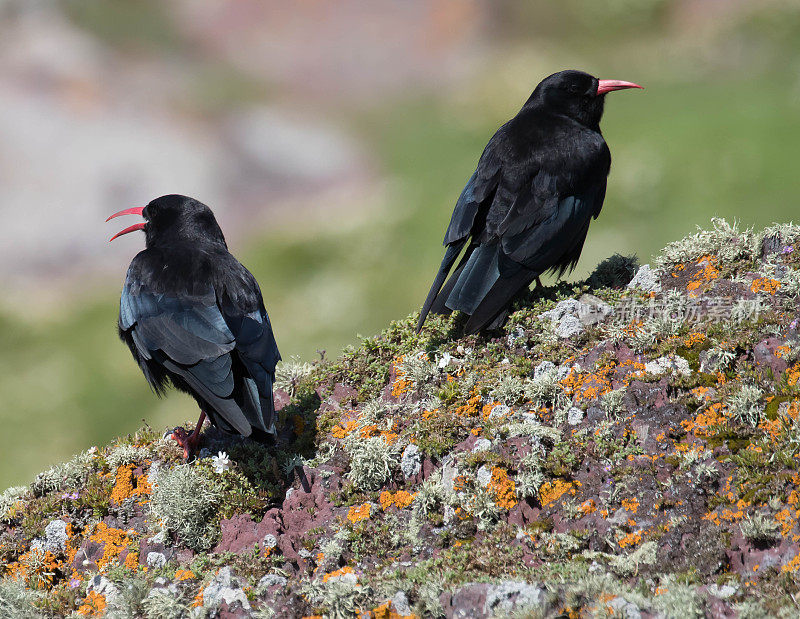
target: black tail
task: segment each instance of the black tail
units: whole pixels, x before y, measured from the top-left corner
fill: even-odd
[[[499,277],[485,294],[470,317],[464,328],[465,335],[471,335],[489,325],[500,326],[496,320],[500,314],[507,311],[507,307],[518,293],[530,284],[536,278],[536,272],[522,268],[510,277]]]
[[[450,270],[467,239],[463,239],[447,246],[446,252],[441,264],[438,272],[422,308],[416,329],[417,333],[419,333],[432,306]]]

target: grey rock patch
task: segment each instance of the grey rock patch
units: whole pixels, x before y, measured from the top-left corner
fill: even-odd
[[[620,615],[626,619],[641,619],[641,611],[637,605],[618,595],[607,604]]]
[[[219,608],[223,602],[227,603],[229,607],[239,604],[244,610],[250,610],[250,605],[244,590],[242,589],[238,578],[232,576],[230,567],[226,566],[221,569],[210,583],[203,589],[203,606],[206,608]]]
[[[395,593],[391,600],[392,605],[397,613],[403,616],[410,616],[412,612],[408,599],[404,591],[400,590]]]
[[[503,417],[511,413],[511,409],[509,406],[502,404],[494,407],[491,412],[489,416],[490,420],[494,419],[498,419]]]
[[[400,466],[403,474],[406,478],[411,477],[419,473],[421,469],[421,456],[418,446],[414,444],[409,444],[402,453]]]
[[[668,373],[673,373],[687,376],[691,374],[691,370],[688,361],[679,355],[661,357],[653,361],[645,363],[645,372],[655,375],[660,375]]]
[[[509,614],[513,611],[519,611],[525,608],[540,607],[545,601],[545,591],[539,587],[522,582],[506,581],[499,584],[488,586],[484,608],[484,613],[489,616]]]
[[[711,584],[707,589],[708,593],[714,596],[722,599],[726,599],[736,594],[738,590],[736,587],[729,585],[724,585],[720,586],[716,584]]]
[[[68,538],[66,527],[68,525],[62,520],[58,519],[50,522],[45,529],[45,538],[36,538],[31,544],[31,549],[37,549],[43,552],[50,552],[55,553],[66,551],[66,542]]]
[[[491,480],[492,474],[490,470],[486,465],[482,465],[478,470],[476,476],[477,480],[482,487],[487,487]]]
[[[539,363],[534,369],[533,374],[533,378],[537,379],[546,374],[555,370],[557,368],[553,362],[545,360]]]
[[[584,417],[584,413],[581,409],[576,407],[573,407],[568,410],[567,415],[567,420],[569,425],[573,426],[578,425],[582,421]]]
[[[153,568],[157,568],[162,567],[166,564],[167,560],[165,554],[158,552],[150,552],[147,554],[146,561],[148,566]]]
[[[112,603],[119,594],[119,591],[112,581],[102,575],[97,574],[87,582],[86,591],[87,596],[91,592],[104,596],[108,603]]]
[[[637,272],[627,286],[628,289],[639,289],[646,292],[659,292],[661,289],[660,279],[658,271],[651,268],[649,264],[645,264],[640,267]]]
[[[583,326],[579,318],[570,315],[566,315],[561,318],[555,328],[555,334],[562,339],[567,339],[577,335],[583,332]]]
[[[485,438],[481,437],[482,438],[477,439],[472,449],[472,453],[475,453],[483,451],[488,451],[491,447],[491,441]]]
[[[257,586],[257,591],[262,592],[262,593],[273,586],[285,586],[288,582],[287,578],[277,574],[267,574],[261,578]]]

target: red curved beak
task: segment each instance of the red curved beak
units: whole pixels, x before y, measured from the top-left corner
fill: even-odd
[[[632,88],[643,89],[643,87],[637,84],[630,82],[618,80],[599,80],[597,92],[597,96],[605,94],[612,91],[627,89]]]
[[[107,222],[116,217],[124,215],[133,214],[141,216],[145,207],[134,207],[122,210],[108,217],[106,221]],[[109,241],[109,243],[120,236],[136,231],[144,229],[146,222],[134,224],[115,234]]]

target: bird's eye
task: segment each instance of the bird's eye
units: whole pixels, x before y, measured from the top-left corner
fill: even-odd
[[[579,88],[577,85],[573,84],[571,85],[570,85],[568,89],[570,93],[575,94],[576,94],[579,92]]]

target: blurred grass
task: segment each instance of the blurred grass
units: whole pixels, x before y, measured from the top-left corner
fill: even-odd
[[[719,69],[726,59],[712,55],[691,71],[693,50],[664,54],[670,44],[659,38],[643,46],[639,39],[626,46],[605,36],[585,45],[579,54],[592,61],[578,64],[609,77],[641,81],[647,90],[609,95],[602,129],[612,151],[613,165],[604,210],[593,226],[574,278],[580,278],[611,253],[638,253],[643,263],[666,244],[721,216],[758,227],[795,218],[800,182],[796,161],[800,134],[800,82],[779,68],[798,65],[799,20],[783,24],[779,45],[762,30],[775,19],[752,18],[737,30],[744,41],[761,40],[752,65]],[[370,335],[420,306],[442,254],[441,240],[455,200],[492,132],[518,109],[536,81],[528,66],[499,52],[497,65],[488,66],[482,81],[463,91],[412,96],[351,116],[351,124],[389,180],[382,197],[374,204],[252,237],[232,250],[259,279],[284,358],[297,355],[310,360],[323,348],[332,357],[359,335]],[[136,428],[143,418],[157,428],[174,425],[195,415],[193,402],[177,393],[162,401],[155,399],[115,332],[119,283],[114,283],[80,307],[66,311],[58,321],[40,322],[13,315],[0,315],[0,423],[7,440],[0,455],[0,486],[27,481],[47,464]],[[663,7],[656,1],[649,9],[660,21]],[[518,73],[502,76],[506,60]],[[564,57],[574,59],[575,49],[564,50]],[[767,62],[781,54],[783,65]],[[545,58],[558,56],[558,47]]]

